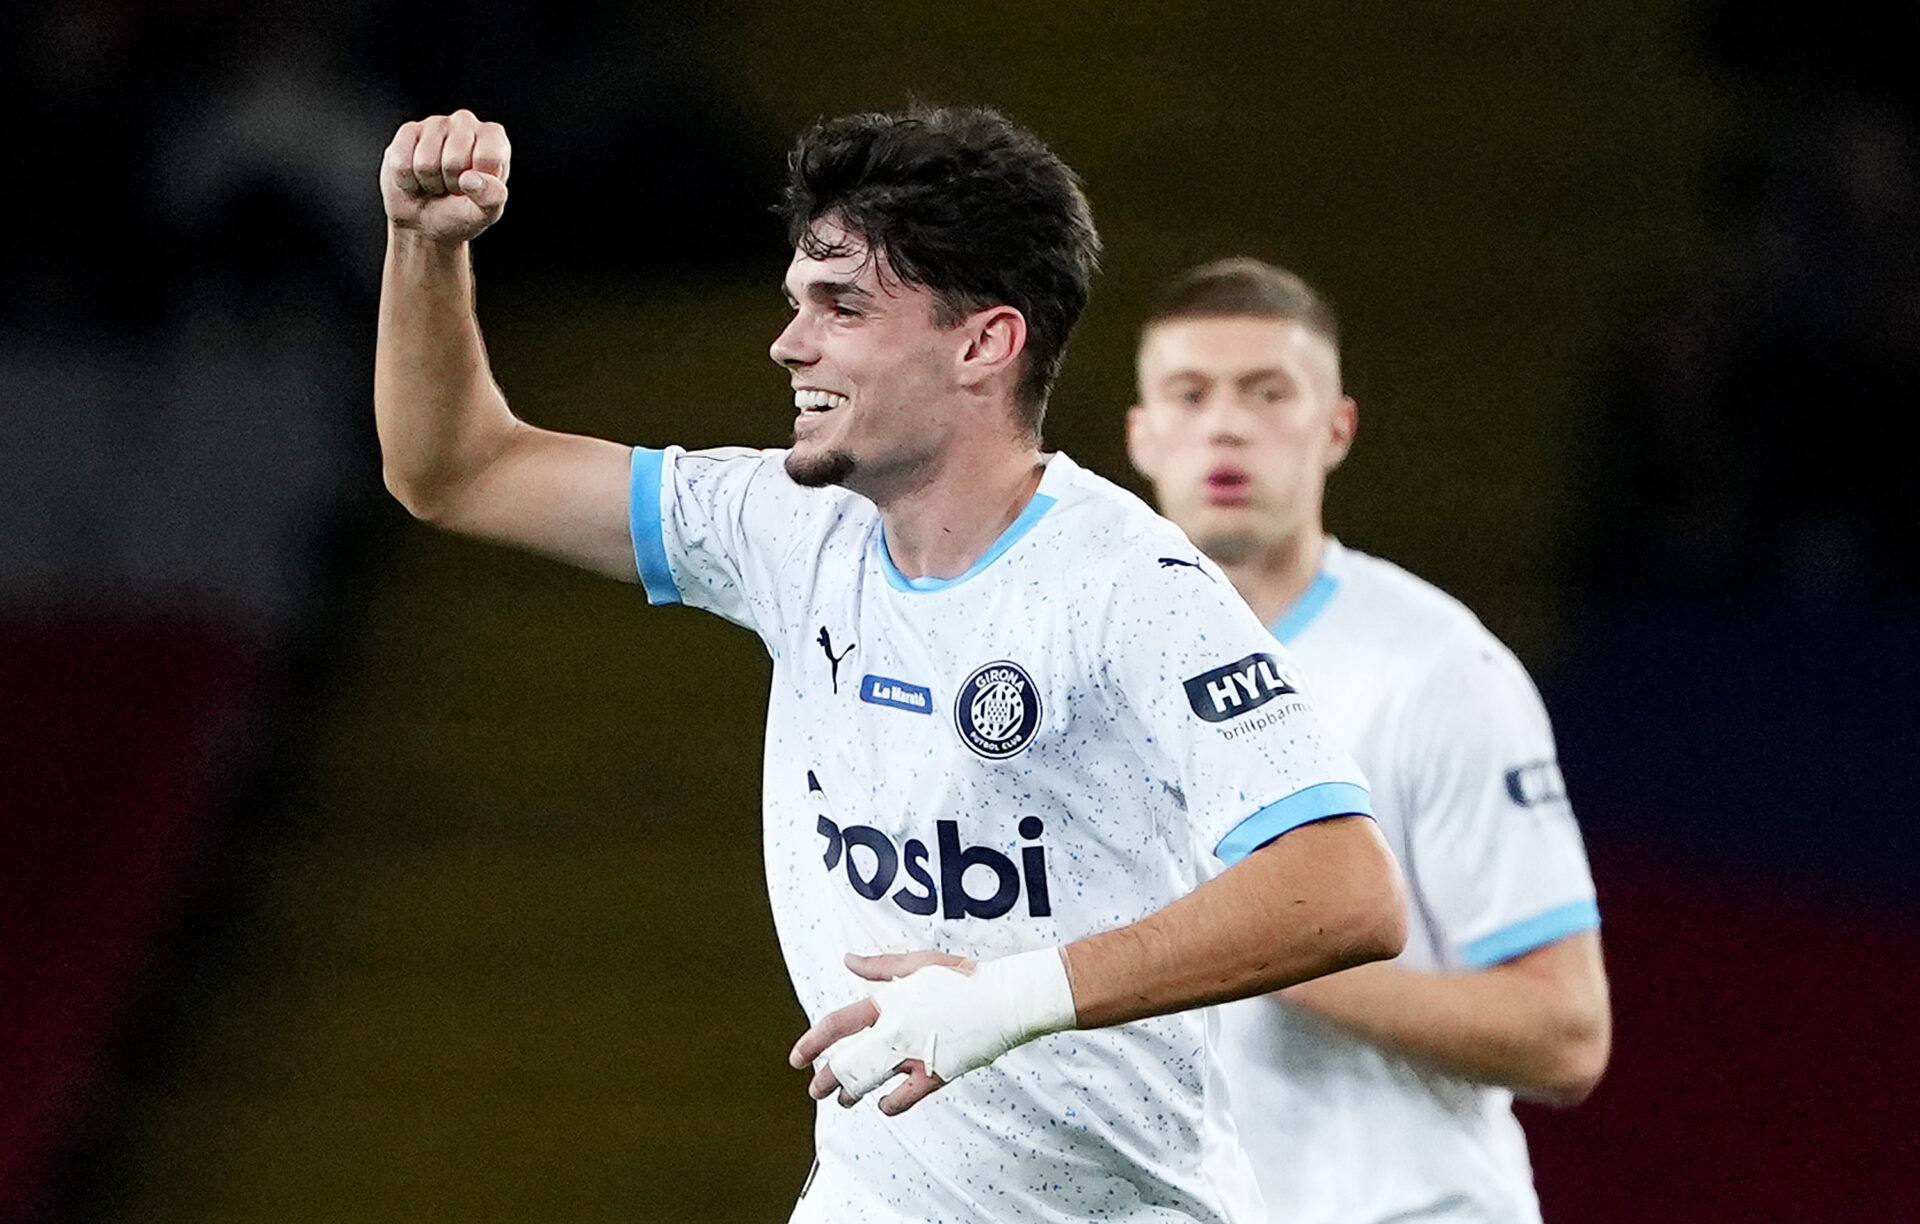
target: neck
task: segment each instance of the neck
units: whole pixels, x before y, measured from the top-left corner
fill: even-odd
[[[1045,470],[1044,461],[1037,446],[1025,442],[1009,447],[980,448],[948,460],[928,479],[879,503],[889,556],[901,574],[911,578],[953,578],[965,573],[1027,508]]]
[[[1323,526],[1314,520],[1298,533],[1236,564],[1222,566],[1232,583],[1263,624],[1270,625],[1284,614],[1306,591],[1319,573],[1326,537]]]

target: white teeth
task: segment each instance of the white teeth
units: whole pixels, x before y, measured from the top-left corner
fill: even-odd
[[[848,402],[847,397],[826,391],[814,389],[795,389],[794,394],[794,407],[802,411],[822,411],[842,406]]]

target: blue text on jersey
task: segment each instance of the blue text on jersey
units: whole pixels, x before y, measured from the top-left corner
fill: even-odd
[[[863,677],[860,692],[860,699],[865,702],[925,714],[934,712],[930,688],[883,676],[868,674]]]

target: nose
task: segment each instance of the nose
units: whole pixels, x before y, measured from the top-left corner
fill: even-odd
[[[1214,442],[1236,444],[1246,440],[1249,413],[1239,397],[1229,392],[1221,391],[1209,396],[1203,410],[1203,421],[1207,437]]]
[[[797,311],[769,347],[770,358],[784,368],[791,370],[801,368],[812,363],[815,358],[801,314]]]

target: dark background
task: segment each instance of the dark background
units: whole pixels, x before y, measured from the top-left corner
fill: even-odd
[[[1340,308],[1363,432],[1329,499],[1331,528],[1462,596],[1530,663],[1546,694],[1596,866],[1620,1028],[1612,1073],[1585,1107],[1527,1114],[1549,1220],[1899,1220],[1920,1200],[1915,786],[1920,758],[1920,493],[1907,436],[1920,358],[1920,116],[1909,61],[1920,21],[1855,3],[1607,0],[1564,13],[1528,4],[987,4],[805,9],[761,3],[351,3],[326,6],[24,2],[10,10],[0,69],[13,178],[0,228],[0,1220],[783,1219],[807,1167],[809,1105],[783,1054],[801,1024],[773,943],[758,861],[758,762],[766,662],[750,636],[690,612],[647,612],[635,591],[415,527],[381,494],[367,398],[381,237],[378,154],[400,120],[464,104],[507,125],[516,146],[511,209],[478,246],[482,314],[499,377],[523,417],[632,442],[778,444],[792,411],[764,348],[781,323],[782,236],[769,212],[791,136],[812,117],[921,101],[994,104],[1041,133],[1084,176],[1109,253],[1048,419],[1049,443],[1121,480],[1134,325],[1160,281],[1202,258],[1249,252],[1300,270]]]

